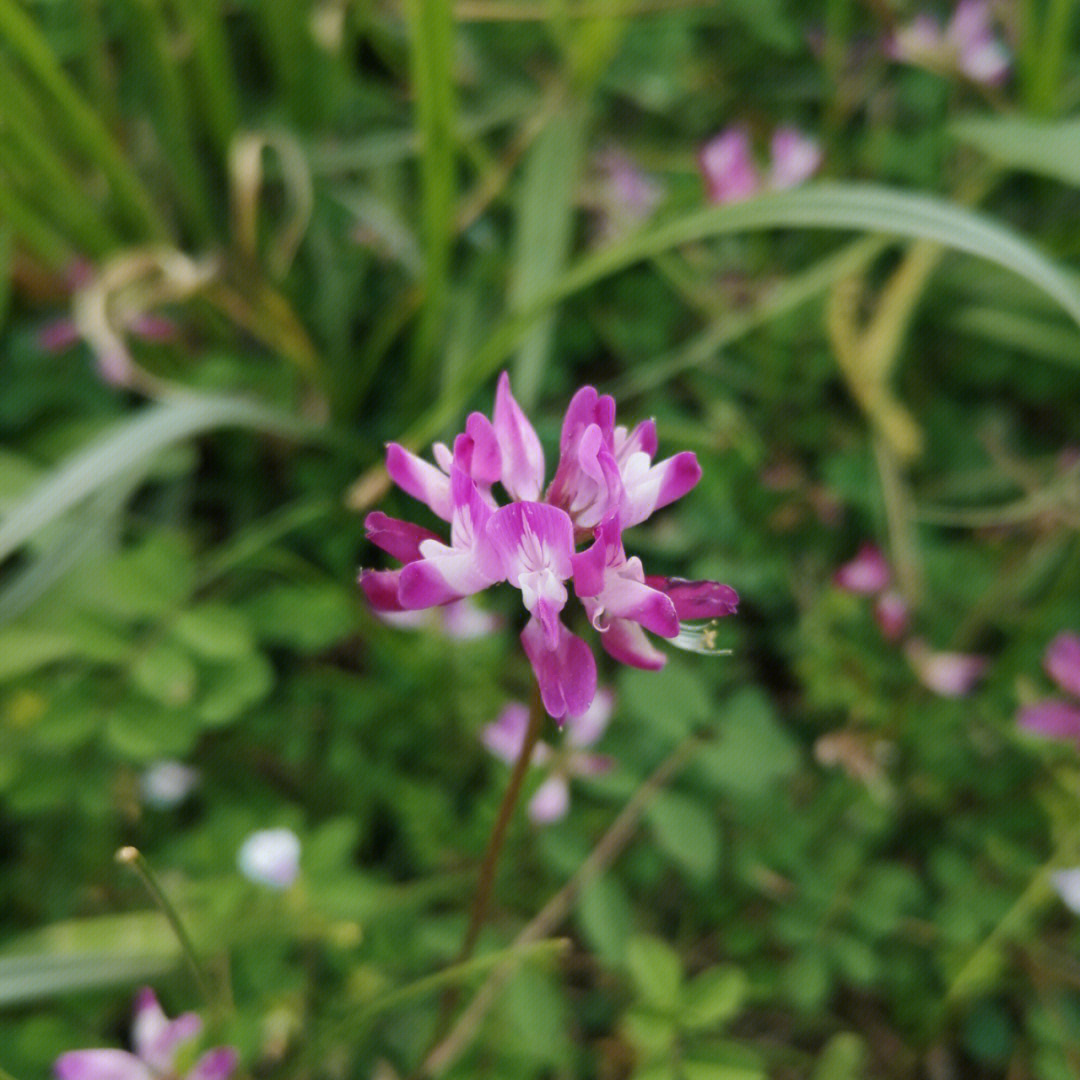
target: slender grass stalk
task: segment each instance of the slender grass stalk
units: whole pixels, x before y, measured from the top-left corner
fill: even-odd
[[[174,933],[193,977],[208,1006],[215,1009],[218,1003],[211,981],[205,968],[199,958],[192,941],[176,909],[161,887],[145,858],[138,849],[132,846],[124,846],[117,851],[116,860],[122,865],[129,867],[139,878],[154,902],[162,912]]]
[[[54,227],[52,223],[47,220],[4,182],[0,182],[0,219],[10,225],[16,235],[46,263],[55,267],[61,266],[70,258],[72,251],[70,244]]]
[[[1060,108],[1066,58],[1073,43],[1071,36],[1071,26],[1077,5],[1077,0],[1048,0],[1048,7],[1039,40],[1038,62],[1031,66],[1028,100],[1034,111],[1043,115],[1056,115]]]
[[[0,0],[0,34],[11,51],[41,85],[57,107],[57,117],[68,138],[100,167],[108,179],[125,220],[143,235],[159,240],[168,239],[168,230],[144,186],[115,143],[98,115],[74,87],[64,72],[56,55],[41,32],[15,0]]]
[[[102,19],[102,0],[78,0],[77,4],[80,33],[80,37],[85,44],[82,53],[84,77],[93,105],[107,126],[112,127],[118,114],[114,75],[109,58],[109,45]]]
[[[456,108],[453,79],[453,19],[450,0],[406,0],[405,11],[410,33],[410,70],[416,97],[417,125],[423,138],[423,152],[420,164],[421,182],[421,217],[426,259],[423,308],[413,343],[410,384],[422,391],[429,388],[434,364],[434,352],[444,324],[449,295],[450,258],[454,231],[454,206],[456,186]]]
[[[181,23],[192,45],[191,61],[193,81],[208,132],[220,156],[224,159],[240,122],[239,97],[231,54],[225,33],[221,0],[174,0]]]

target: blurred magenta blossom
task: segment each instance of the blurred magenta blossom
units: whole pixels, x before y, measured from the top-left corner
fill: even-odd
[[[537,789],[528,805],[528,815],[536,824],[547,824],[562,819],[568,811],[570,800],[569,782],[571,777],[597,775],[607,771],[612,767],[612,759],[588,751],[602,736],[608,725],[614,706],[614,697],[609,690],[599,689],[585,714],[566,717],[566,733],[564,745],[557,749],[544,742],[537,742],[529,764],[547,768],[550,774]],[[529,708],[521,703],[510,703],[495,721],[484,728],[481,738],[488,750],[508,764],[515,763],[524,746],[529,720]]]
[[[891,567],[878,546],[868,542],[862,545],[854,558],[840,567],[836,572],[833,579],[836,586],[848,592],[861,595],[876,596],[874,615],[882,634],[887,640],[895,642],[902,638],[908,628],[910,615],[906,600],[898,590],[889,588],[892,581]]]
[[[622,149],[611,147],[597,154],[594,160],[596,176],[595,192],[592,200],[598,217],[598,234],[602,240],[613,240],[645,222],[653,213],[664,197],[664,189],[658,180],[644,172]]]
[[[719,583],[646,576],[640,560],[625,553],[622,532],[690,491],[702,474],[694,453],[683,452],[653,464],[657,441],[655,421],[644,421],[631,430],[615,424],[615,400],[586,385],[575,394],[564,417],[558,465],[550,485],[544,490],[545,455],[535,430],[512,395],[506,372],[498,380],[493,419],[474,411],[450,448],[441,442],[433,446],[434,466],[396,443],[388,443],[386,463],[391,480],[450,524],[450,543],[424,527],[374,511],[364,522],[370,541],[405,564],[397,570],[362,570],[359,583],[376,611],[410,611],[448,604],[504,581],[519,589],[530,617],[520,637],[536,676],[545,710],[555,719],[585,714],[596,692],[596,664],[589,646],[562,623],[570,581],[605,649],[617,659],[638,668],[659,669],[666,659],[645,636],[645,629],[682,644],[694,638],[680,620],[707,620],[734,613],[739,598],[733,589]],[[493,487],[498,483],[511,502],[500,506]]]
[[[968,695],[986,671],[987,660],[981,656],[956,652],[931,650],[921,638],[913,638],[905,645],[905,652],[916,674],[925,687],[941,697],[960,698]]]
[[[760,172],[752,154],[749,134],[744,127],[734,126],[726,129],[703,145],[699,153],[699,167],[704,180],[709,201],[716,204],[736,202],[766,191],[781,191],[797,186],[815,173],[821,166],[822,154],[818,143],[792,127],[781,127],[776,130],[771,141],[771,165],[764,174]]]
[[[1074,741],[1080,749],[1080,635],[1066,631],[1058,634],[1050,643],[1044,655],[1043,666],[1048,675],[1069,698],[1050,698],[1022,708],[1018,716],[1018,724],[1027,730],[1051,738]]]
[[[935,16],[921,13],[907,26],[897,31],[887,44],[887,51],[893,58],[937,71],[957,72],[976,83],[997,84],[1007,79],[1010,67],[1010,55],[1006,48],[994,35],[990,6],[985,0],[961,0],[943,31]]]
[[[376,610],[376,615],[387,624],[403,629],[421,629],[426,627],[439,632],[452,640],[467,640],[488,635],[500,627],[501,621],[498,615],[483,610],[470,596],[439,607],[425,610],[387,611]]]
[[[146,987],[137,994],[132,1029],[133,1052],[107,1048],[72,1051],[61,1055],[54,1064],[56,1080],[227,1080],[237,1065],[237,1051],[231,1047],[221,1047],[206,1051],[182,1074],[180,1069],[189,1052],[189,1046],[202,1034],[203,1022],[196,1013],[188,1012],[171,1021],[166,1017],[153,991]]]
[[[242,844],[237,855],[237,864],[241,873],[251,881],[276,889],[285,889],[292,885],[299,873],[300,841],[289,828],[276,828],[257,831],[249,835]]]

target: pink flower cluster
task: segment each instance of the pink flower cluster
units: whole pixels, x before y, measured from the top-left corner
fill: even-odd
[[[1052,738],[1073,741],[1080,750],[1080,635],[1066,631],[1058,634],[1047,647],[1043,662],[1046,673],[1071,700],[1052,698],[1024,707],[1017,718],[1020,726],[1030,731]]]
[[[548,770],[548,775],[530,799],[527,810],[532,821],[537,824],[548,824],[562,819],[568,811],[570,803],[570,778],[603,774],[612,767],[612,759],[589,750],[602,736],[608,725],[614,707],[614,696],[603,688],[596,693],[592,703],[582,716],[567,716],[565,744],[558,749],[544,742],[537,742],[529,764]],[[529,711],[527,706],[517,702],[507,705],[496,720],[484,728],[481,737],[484,745],[492,754],[513,766],[522,750],[528,729]]]
[[[145,988],[137,995],[132,1030],[133,1053],[124,1050],[104,1048],[72,1051],[61,1055],[54,1064],[56,1080],[227,1080],[237,1065],[237,1051],[231,1047],[220,1047],[206,1051],[180,1076],[180,1060],[190,1061],[187,1048],[202,1034],[203,1022],[196,1013],[185,1013],[172,1020],[167,1019],[152,989]]]
[[[369,540],[405,564],[399,570],[362,570],[359,583],[376,611],[417,610],[450,603],[504,581],[519,589],[530,618],[520,638],[536,675],[545,709],[555,719],[586,713],[596,691],[596,663],[587,643],[568,630],[560,618],[572,586],[607,652],[624,663],[651,670],[663,666],[666,657],[646,638],[645,629],[669,639],[680,636],[680,619],[707,619],[734,613],[739,597],[726,584],[646,577],[639,558],[625,555],[622,531],[646,520],[654,511],[682,497],[699,481],[702,471],[692,451],[653,463],[657,442],[655,422],[647,419],[631,431],[615,424],[615,400],[586,385],[574,395],[563,422],[559,462],[550,485],[544,489],[545,456],[537,434],[512,395],[507,373],[499,378],[492,420],[474,411],[451,447],[434,444],[435,466],[395,443],[388,444],[386,462],[391,480],[450,524],[450,544],[428,529],[375,511],[364,521]],[[498,483],[510,501],[500,506],[493,489]]]
[[[811,176],[821,167],[822,155],[817,143],[791,126],[776,129],[771,141],[771,165],[764,174],[760,172],[752,154],[749,134],[744,127],[734,126],[726,129],[704,144],[699,153],[699,166],[710,202],[720,204],[736,202],[768,190],[779,191],[793,188]]]
[[[920,14],[908,26],[896,31],[886,49],[893,58],[937,71],[956,72],[975,82],[994,85],[1005,80],[1009,74],[1010,58],[1008,49],[995,37],[989,4],[984,0],[961,0],[944,30],[932,15]]]
[[[879,548],[872,544],[864,544],[853,559],[839,568],[834,577],[834,584],[848,592],[876,597],[874,615],[883,635],[888,641],[897,642],[903,638],[908,628],[910,616],[907,604],[900,592],[890,587],[892,578],[891,568]],[[940,696],[953,698],[966,696],[985,672],[987,663],[984,657],[956,652],[931,650],[921,638],[915,637],[905,642],[904,651],[916,674],[925,687]]]

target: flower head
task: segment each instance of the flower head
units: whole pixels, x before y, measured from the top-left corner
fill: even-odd
[[[728,586],[663,578],[646,579],[640,560],[625,553],[622,533],[688,492],[702,476],[695,454],[686,451],[654,463],[657,447],[656,424],[648,419],[631,430],[616,424],[614,399],[587,386],[575,393],[565,415],[554,477],[545,490],[545,456],[537,434],[513,396],[506,373],[499,378],[492,420],[473,412],[451,450],[443,444],[434,445],[435,466],[392,442],[386,452],[390,478],[450,524],[450,544],[428,529],[375,512],[365,520],[369,540],[404,563],[399,570],[362,570],[359,581],[371,605],[379,612],[413,611],[453,603],[503,581],[519,590],[529,618],[520,638],[536,675],[545,709],[556,719],[586,713],[596,691],[596,665],[589,646],[567,628],[562,620],[573,591],[581,602],[605,649],[619,660],[639,667],[660,668],[665,658],[646,638],[644,631],[679,640],[681,619],[712,619],[735,612],[738,597]],[[496,496],[496,484],[510,500],[502,505]]]
[[[782,191],[796,186],[812,176],[821,166],[822,156],[818,143],[791,126],[776,129],[771,140],[771,165],[762,173],[754,160],[748,132],[742,126],[734,126],[724,130],[703,145],[697,161],[704,180],[709,201],[716,204],[737,202],[765,191]]]
[[[1049,676],[1068,697],[1065,701],[1059,698],[1046,699],[1024,707],[1018,717],[1018,724],[1027,730],[1051,738],[1074,741],[1080,749],[1080,635],[1070,632],[1062,632],[1055,637],[1047,648],[1043,661],[1044,668]]]
[[[931,650],[921,639],[915,638],[908,642],[905,651],[919,679],[930,690],[941,697],[956,698],[967,696],[985,672],[988,660],[981,656],[946,651],[940,652]]]
[[[254,882],[276,889],[286,889],[294,882],[299,873],[300,841],[289,828],[278,828],[257,831],[246,837],[237,854],[237,865],[242,874]]]
[[[889,565],[881,551],[875,544],[864,543],[854,558],[840,567],[836,572],[834,579],[836,585],[847,592],[871,595],[876,594],[887,588],[891,580],[891,571]]]
[[[990,9],[986,0],[961,0],[944,30],[933,16],[922,14],[894,34],[887,46],[888,53],[898,60],[937,71],[956,72],[975,82],[990,84],[1000,83],[1007,78],[1010,66],[1009,51],[994,35]]]
[[[61,1055],[54,1064],[56,1080],[226,1080],[237,1066],[237,1052],[232,1046],[206,1050],[182,1076],[179,1070],[186,1048],[198,1038],[204,1025],[196,1012],[185,1013],[172,1020],[167,1019],[152,989],[145,988],[137,994],[132,1029],[133,1052],[113,1049],[96,1049],[73,1051]]]
[[[548,824],[563,818],[569,809],[570,797],[569,785],[571,778],[601,774],[611,768],[611,759],[587,750],[603,736],[614,708],[614,697],[609,690],[599,689],[587,709],[580,714],[567,716],[565,740],[561,748],[555,748],[542,741],[536,744],[530,761],[531,765],[548,769],[549,774],[536,790],[528,805],[528,816],[537,824]],[[495,721],[484,728],[480,738],[488,750],[508,764],[515,762],[523,747],[528,725],[528,708],[521,703],[510,703]]]

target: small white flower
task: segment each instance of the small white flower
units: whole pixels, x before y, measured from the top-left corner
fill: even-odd
[[[181,804],[199,784],[201,778],[198,770],[176,759],[164,759],[151,764],[140,777],[140,788],[143,799],[146,804],[158,809],[171,809]]]
[[[295,833],[286,828],[258,830],[247,837],[238,851],[237,864],[241,873],[254,882],[276,889],[286,889],[294,882],[299,872],[300,842]]]

